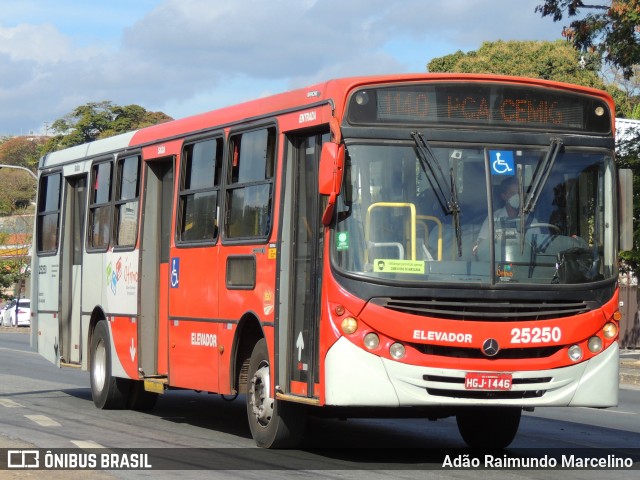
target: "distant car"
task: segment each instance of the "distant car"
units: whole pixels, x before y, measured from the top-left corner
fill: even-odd
[[[8,324],[11,326],[30,326],[31,312],[30,303],[30,299],[20,298],[16,306],[16,304],[14,300],[5,311],[3,315],[3,326],[5,323],[5,319],[9,318]]]

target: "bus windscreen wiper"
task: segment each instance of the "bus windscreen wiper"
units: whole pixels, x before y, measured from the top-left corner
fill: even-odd
[[[430,184],[444,212],[453,216],[455,233],[457,242],[459,257],[462,256],[460,221],[459,219],[460,209],[457,199],[457,192],[455,178],[452,168],[450,174],[449,183],[447,180],[443,171],[428,142],[420,132],[411,132],[411,135],[414,140],[418,154],[418,158]],[[450,183],[450,191],[448,195],[444,192],[447,184]]]
[[[527,196],[524,202],[524,213],[529,213],[534,210],[538,199],[544,187],[555,162],[556,158],[562,147],[563,143],[560,138],[551,138],[549,149],[541,163],[539,163],[534,174]]]

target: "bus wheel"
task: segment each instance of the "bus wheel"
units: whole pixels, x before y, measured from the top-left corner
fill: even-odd
[[[271,380],[271,374],[266,340],[262,339],[256,343],[250,359],[246,401],[247,412],[251,434],[258,446],[266,448],[292,448],[298,445],[302,438],[306,422],[306,412],[304,406],[287,402],[278,401],[270,396]]]
[[[113,377],[111,371],[111,356],[109,330],[106,320],[102,320],[97,323],[91,340],[90,359],[90,379],[92,396],[94,403],[98,408],[105,409],[117,409],[124,408],[128,399],[130,387],[130,382],[126,379]]]
[[[456,416],[457,423],[459,431],[463,439],[468,446],[474,448],[497,449],[506,448],[514,439],[519,426],[521,415],[521,408],[517,407],[480,407],[476,408],[466,408],[459,411]]]

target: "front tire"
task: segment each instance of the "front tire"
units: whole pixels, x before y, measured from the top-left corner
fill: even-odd
[[[518,431],[522,410],[518,407],[479,407],[475,408],[466,408],[459,411],[456,416],[457,423],[460,434],[467,445],[472,448],[497,449],[502,449],[510,445]]]
[[[268,351],[265,339],[261,339],[256,344],[252,353],[249,366],[246,403],[249,424],[252,436],[258,446],[265,448],[294,448],[299,444],[302,438],[306,424],[306,411],[303,405],[286,402],[271,397],[271,384],[272,372],[270,367]]]
[[[108,324],[104,319],[97,323],[92,336],[90,354],[90,377],[92,397],[95,405],[101,409],[121,409],[126,407],[130,391],[131,382],[127,379],[112,377],[111,366],[111,345]]]

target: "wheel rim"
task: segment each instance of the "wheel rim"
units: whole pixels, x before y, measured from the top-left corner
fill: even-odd
[[[96,345],[92,368],[94,385],[98,391],[102,391],[104,387],[106,378],[106,350],[104,342],[101,338]]]
[[[267,361],[262,361],[251,380],[251,386],[249,394],[252,407],[252,411],[258,423],[263,426],[267,425],[271,419],[273,414],[273,399],[269,397],[270,389],[270,380],[269,365]]]

